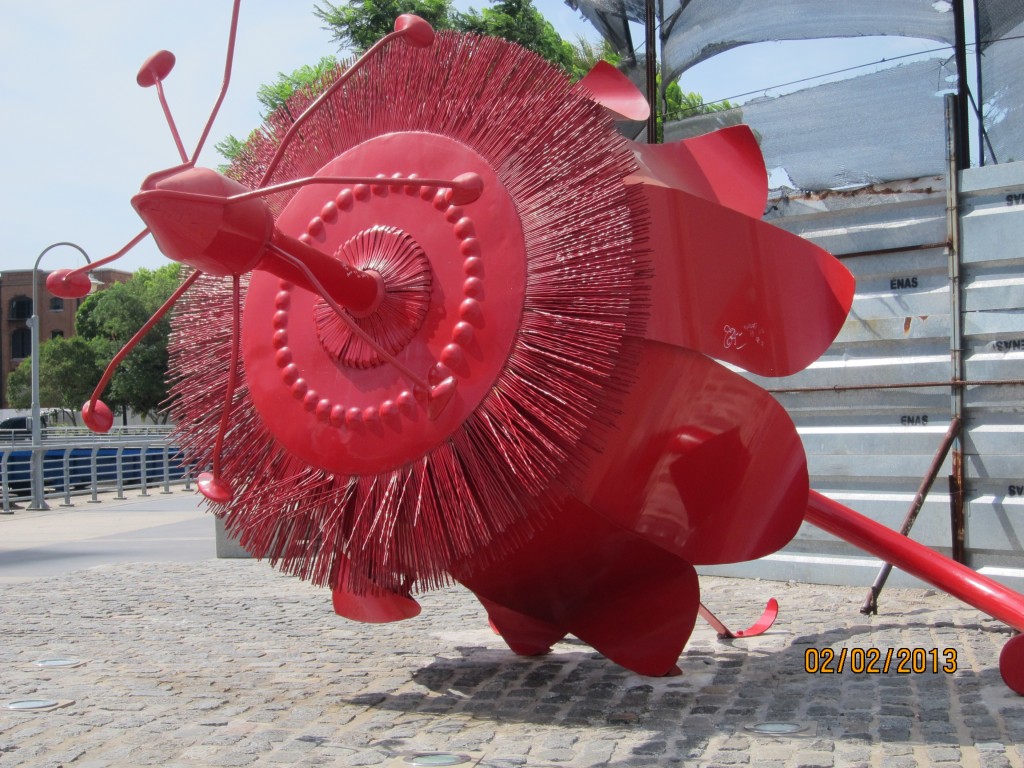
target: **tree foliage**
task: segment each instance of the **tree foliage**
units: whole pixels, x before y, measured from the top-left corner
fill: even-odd
[[[261,86],[257,92],[257,99],[264,108],[263,114],[264,118],[279,109],[288,109],[288,101],[293,94],[303,89],[320,90],[327,75],[332,74],[338,65],[338,60],[332,56],[325,56],[313,65],[305,65],[295,70],[291,74],[279,73],[274,82]],[[299,115],[292,115],[293,120]]]
[[[172,263],[155,270],[140,269],[126,282],[116,284],[84,300],[76,315],[76,333],[88,340],[101,367],[105,367],[117,352],[150,318],[179,285],[179,265]],[[155,417],[167,395],[166,375],[168,362],[167,345],[170,329],[169,317],[165,316],[148,333],[118,367],[104,396],[105,403],[112,406],[126,406],[143,415]]]
[[[575,67],[576,52],[574,45],[564,40],[533,4],[532,0],[498,0],[480,11],[472,7],[465,13],[457,11],[450,0],[350,0],[341,4],[326,3],[314,7],[314,14],[322,20],[340,46],[357,54],[363,53],[379,39],[393,30],[394,21],[401,13],[413,13],[427,20],[437,30],[448,30],[500,37],[535,52],[576,79],[586,74]]]
[[[292,120],[299,116],[289,114],[288,100],[298,91],[308,89],[315,93],[324,88],[325,78],[337,68],[338,60],[332,56],[324,56],[315,65],[305,65],[288,74],[280,72],[272,83],[261,85],[257,92],[257,99],[264,108],[260,116],[264,119],[279,109],[287,111]],[[248,142],[260,129],[254,129],[244,141],[231,134],[215,144],[215,150],[230,162],[240,155]],[[222,166],[218,169],[223,173],[227,171],[228,166]]]
[[[500,37],[534,52],[561,69],[574,81],[581,80],[601,58],[619,67],[621,57],[606,40],[596,45],[582,36],[574,44],[563,39],[530,0],[492,0],[490,6],[478,11],[471,7],[464,13],[455,9],[452,0],[345,0],[339,3],[324,2],[314,6],[314,13],[343,50],[359,55],[393,30],[395,19],[403,13],[413,13],[427,20],[436,29]],[[338,63],[333,57],[324,57],[315,65],[302,67],[289,74],[279,73],[275,81],[260,88],[257,97],[265,109],[263,117],[279,109],[288,109],[287,100],[299,89],[309,89],[315,93],[323,87],[324,76],[334,70]],[[665,89],[664,103],[657,106],[660,142],[665,115],[669,120],[732,108],[729,103],[705,104],[699,94],[684,94],[677,82],[673,82]],[[230,162],[241,155],[249,139],[243,141],[230,135],[216,145],[216,149]]]
[[[65,409],[74,416],[91,394],[106,366],[116,353],[150,318],[178,286],[179,265],[173,263],[156,270],[139,269],[127,282],[117,283],[84,299],[76,314],[76,337],[49,339],[40,345],[40,403],[41,407]],[[170,328],[169,318],[163,317],[120,365],[103,397],[105,402],[112,407],[125,406],[141,414],[154,417],[167,396],[167,344]],[[31,362],[29,358],[8,375],[8,400],[13,407],[29,407],[31,400]]]
[[[261,85],[257,92],[257,99],[263,107],[260,117],[264,119],[279,109],[287,111],[292,120],[299,116],[289,114],[288,100],[298,91],[308,89],[315,93],[324,88],[325,78],[337,68],[339,62],[334,56],[324,56],[314,65],[305,65],[288,74],[280,72],[272,83]],[[215,149],[230,162],[242,153],[247,143],[259,130],[255,129],[244,141],[230,134],[215,144]],[[223,173],[228,169],[222,166],[219,170]]]
[[[459,29],[459,14],[454,8],[451,0],[350,0],[336,5],[329,2],[314,6],[314,14],[322,20],[340,47],[359,55],[363,53],[382,37],[393,30],[395,20],[400,14],[413,13],[428,21],[435,30]]]
[[[77,424],[77,414],[83,403],[88,399],[102,372],[94,349],[88,340],[78,336],[67,338],[57,337],[40,344],[40,407],[60,409],[69,414],[73,422]],[[23,361],[8,377],[8,401],[14,408],[27,408],[31,406],[31,377],[32,361],[30,358]]]
[[[31,358],[26,358],[14,369],[8,375],[5,388],[7,405],[12,408],[24,409],[31,406]]]
[[[574,81],[584,76],[588,70],[577,67],[577,54],[575,46],[561,37],[555,29],[534,6],[531,0],[500,0],[479,12],[472,8],[465,14],[460,14],[463,31],[502,38],[534,52],[561,69]]]

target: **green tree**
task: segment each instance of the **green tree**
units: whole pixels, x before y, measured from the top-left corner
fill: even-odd
[[[314,12],[341,48],[359,55],[393,30],[395,18],[404,13],[413,13],[425,19],[437,30],[450,30],[498,37],[508,40],[536,53],[560,68],[574,81],[581,80],[601,58],[619,67],[621,58],[606,40],[596,45],[581,36],[575,44],[565,41],[534,5],[532,0],[495,0],[480,12],[471,7],[465,14],[455,10],[452,0],[347,0],[337,4],[329,2],[314,6]],[[324,87],[325,77],[336,69],[337,60],[326,56],[315,65],[303,67],[288,75],[280,72],[275,81],[260,88],[257,97],[264,107],[263,118],[280,109],[288,110],[287,100],[297,91],[305,89],[315,93]],[[727,102],[717,105],[704,105],[699,94],[684,94],[676,82],[666,88],[664,107],[656,107],[659,115],[659,142],[662,135],[663,114],[677,120],[681,112],[697,114],[731,108]],[[230,135],[216,145],[216,149],[230,162],[242,155],[252,134],[244,141]],[[227,172],[229,167],[223,166],[220,171]]]
[[[532,0],[498,0],[480,12],[471,7],[465,14],[455,10],[450,0],[349,0],[339,4],[325,2],[323,6],[315,5],[314,12],[323,22],[340,46],[360,54],[393,29],[395,18],[402,13],[413,13],[424,18],[437,30],[450,29],[460,32],[494,36],[516,43],[536,53],[577,79],[586,72],[577,73],[574,64],[576,47],[563,39],[533,4]]]
[[[6,391],[7,403],[9,407],[22,409],[30,407],[31,403],[31,358],[26,358],[14,369],[8,375],[6,383]],[[40,355],[43,350],[40,346]]]
[[[664,90],[664,108],[658,110],[657,137],[658,142],[664,141],[664,127],[665,123],[732,109],[736,106],[725,100],[710,103],[706,103],[701,95],[695,92],[684,92],[677,82],[672,82]],[[659,74],[659,87],[661,82]]]
[[[102,373],[102,369],[93,346],[89,341],[79,336],[67,338],[53,338],[42,343],[39,350],[40,366],[40,407],[63,410],[70,416],[73,423],[77,423],[77,416],[83,403],[87,401]],[[8,377],[8,400],[14,408],[27,408],[31,406],[31,359],[25,359]]]
[[[274,82],[260,87],[257,92],[257,100],[264,106],[263,118],[280,109],[288,110],[288,101],[293,94],[303,89],[321,90],[326,76],[332,74],[338,65],[338,60],[332,56],[324,56],[315,65],[305,65],[295,70],[290,74],[279,73]],[[299,116],[291,115],[292,119]]]
[[[395,19],[403,13],[413,13],[425,19],[437,30],[450,30],[502,37],[535,52],[562,69],[575,81],[590,71],[577,64],[578,54],[575,46],[561,38],[553,27],[533,5],[532,0],[500,0],[481,12],[471,8],[465,13],[456,12],[451,0],[349,0],[341,4],[326,3],[314,6],[314,14],[321,19],[340,47],[358,55],[363,53],[381,38],[393,30]],[[323,88],[327,77],[339,66],[336,58],[327,55],[314,65],[301,67],[289,74],[279,73],[273,82],[260,87],[256,95],[263,107],[262,118],[282,109],[287,112],[289,97],[302,89],[315,94]],[[230,134],[214,146],[229,163],[243,153],[253,133],[244,140]],[[228,173],[228,166],[221,166],[221,172]],[[297,118],[288,112],[289,119]]]
[[[155,270],[140,269],[129,279],[90,296],[83,302],[76,315],[76,330],[79,336],[88,341],[103,368],[117,352],[150,318],[179,285],[179,264],[172,263]],[[170,319],[165,315],[120,364],[103,399],[111,407],[126,406],[145,416],[156,418],[161,405],[168,396],[166,378],[168,361],[167,346],[170,329]]]
[[[465,14],[461,14],[458,22],[460,31],[476,33],[501,38],[517,44],[540,55],[549,62],[560,68],[576,81],[589,70],[579,71],[576,66],[577,54],[575,46],[562,38],[555,29],[534,6],[531,0],[500,0],[479,12],[472,8]]]
[[[702,114],[708,114],[732,109],[736,106],[726,100],[715,102],[707,103],[699,93],[693,92],[683,92],[677,81],[673,82],[666,88],[666,97],[667,105],[666,116],[668,120],[678,120]]]
[[[359,56],[385,35],[393,31],[395,19],[401,14],[412,13],[428,21],[435,30],[453,29],[464,31],[460,26],[460,15],[454,8],[451,0],[350,0],[337,5],[329,2],[314,6],[314,14],[324,22],[327,29],[341,48],[349,50]]]
[[[584,36],[579,35],[576,42],[573,46],[574,59],[573,66],[574,72],[580,72],[583,76],[592,69],[601,60],[607,61],[617,67],[621,66],[621,56],[607,39],[602,39],[599,43],[595,43]]]
[[[225,138],[215,143],[215,148],[220,155],[226,159],[229,163],[241,154],[245,148],[248,138],[244,141],[239,139],[232,134],[228,134]],[[230,167],[226,165],[220,165],[217,170],[222,173],[226,173]],[[254,135],[251,132],[249,139]]]

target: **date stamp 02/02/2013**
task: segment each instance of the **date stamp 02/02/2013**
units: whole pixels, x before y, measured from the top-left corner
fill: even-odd
[[[898,674],[951,674],[957,672],[957,651],[952,648],[901,647],[884,649],[878,648],[819,648],[809,647],[804,652],[804,671],[809,674],[837,674],[847,672],[855,674],[887,674],[891,672]]]

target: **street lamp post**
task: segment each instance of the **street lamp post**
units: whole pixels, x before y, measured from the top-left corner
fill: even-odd
[[[32,274],[32,313],[29,323],[31,334],[31,474],[32,500],[28,510],[45,510],[49,509],[44,497],[43,478],[43,458],[41,440],[39,377],[40,353],[38,302],[38,272],[40,262],[45,254],[56,247],[67,246],[77,249],[89,264],[91,261],[85,250],[76,244],[69,242],[58,242],[46,247],[37,257]]]

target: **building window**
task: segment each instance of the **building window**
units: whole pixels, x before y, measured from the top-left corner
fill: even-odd
[[[64,338],[64,330],[52,330],[50,338],[53,339],[60,338]]]
[[[11,336],[12,350],[12,359],[23,359],[31,356],[31,332],[26,328],[20,328],[13,331]]]
[[[28,320],[32,315],[32,300],[27,296],[21,295],[13,298],[10,302],[10,307],[9,318],[12,320]]]
[[[59,297],[54,297],[50,299],[49,308],[51,312],[60,312],[64,311],[64,300]]]

